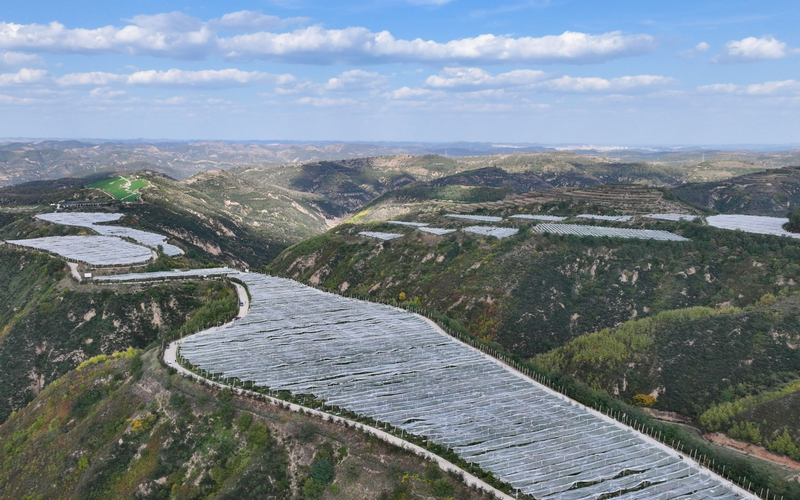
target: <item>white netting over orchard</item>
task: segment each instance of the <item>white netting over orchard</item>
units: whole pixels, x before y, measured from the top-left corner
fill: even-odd
[[[402,237],[404,235],[400,233],[395,233],[373,232],[364,231],[357,233],[360,235],[375,238],[386,241]]]
[[[783,218],[747,215],[717,215],[707,217],[706,220],[710,226],[731,230],[740,230],[748,233],[784,236],[795,238],[800,238],[800,234],[789,232],[783,229],[783,225],[788,223],[788,218]]]
[[[463,229],[465,232],[487,236],[490,236],[498,238],[503,238],[515,235],[520,231],[515,228],[498,227],[490,226],[471,226]]]
[[[167,238],[163,235],[120,226],[112,226],[98,225],[98,223],[116,221],[123,217],[123,214],[115,213],[77,213],[52,213],[36,215],[39,219],[58,224],[90,228],[103,236],[112,236],[129,238],[145,246],[155,249],[161,245],[165,254],[172,256],[180,255],[184,253],[182,249],[166,242]]]
[[[583,218],[601,220],[609,221],[622,222],[630,221],[633,218],[630,216],[610,216],[602,215],[586,214],[582,214],[577,216],[579,218]]]
[[[441,235],[450,234],[456,231],[453,229],[438,228],[430,227],[419,227],[418,229],[421,231],[437,235]]]
[[[671,221],[679,221],[686,220],[690,221],[695,219],[700,216],[693,215],[681,214],[648,214],[641,217],[645,218],[662,220]]]
[[[330,404],[379,420],[448,447],[514,487],[539,498],[564,500],[609,497],[627,499],[678,498],[740,498],[723,480],[699,469],[695,464],[612,419],[598,415],[511,370],[491,358],[443,333],[426,319],[403,310],[330,294],[284,279],[252,274],[239,274],[253,297],[249,314],[233,324],[200,333],[182,340],[181,355],[200,368],[276,390],[288,390],[295,394],[312,394]]]
[[[101,266],[106,265],[118,265],[143,263],[149,261],[152,257],[153,252],[149,248],[127,242],[116,237],[104,236],[56,236],[21,240],[8,240],[7,243],[50,252],[62,256],[68,260]]]
[[[538,224],[531,229],[538,233],[546,233],[593,237],[610,237],[632,239],[645,239],[667,241],[689,241],[688,239],[666,231],[620,228],[615,228],[595,226],[588,226],[568,224],[546,224]]]
[[[543,215],[531,214],[519,214],[508,217],[515,219],[523,219],[536,220],[556,222],[565,220],[568,218],[564,216]]]
[[[504,219],[502,217],[490,216],[471,215],[455,214],[448,214],[445,216],[452,218],[467,220],[485,222],[500,222]]]

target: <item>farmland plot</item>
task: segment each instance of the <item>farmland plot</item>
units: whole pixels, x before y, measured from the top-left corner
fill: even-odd
[[[130,238],[145,246],[155,249],[160,245],[163,249],[164,253],[171,256],[182,255],[184,251],[176,246],[167,243],[165,236],[158,234],[125,227],[97,225],[99,223],[116,221],[123,217],[123,214],[105,213],[49,213],[37,215],[39,219],[58,224],[89,228],[105,236],[114,236],[122,238]]]
[[[784,236],[795,238],[800,238],[800,234],[789,232],[783,229],[783,225],[789,222],[787,218],[745,215],[718,215],[705,218],[709,225],[718,228],[732,230],[740,230],[748,233]]]
[[[275,390],[288,390],[295,394],[311,394],[332,404],[376,419],[450,447],[463,458],[478,465],[519,490],[539,498],[562,500],[617,497],[625,499],[675,498],[742,498],[745,494],[676,453],[613,420],[591,411],[511,370],[490,357],[446,335],[426,319],[403,310],[326,293],[286,279],[254,274],[239,274],[253,297],[249,314],[238,322],[188,337],[181,342],[181,355],[197,367]]]
[[[39,238],[18,240],[7,240],[10,244],[47,251],[62,256],[68,260],[88,263],[88,264],[101,266],[105,265],[134,264],[148,262],[152,257],[152,251],[148,248],[127,242],[116,237],[104,236],[55,236]]]
[[[532,228],[533,231],[539,233],[547,233],[594,237],[610,237],[632,239],[645,239],[665,241],[689,241],[688,239],[666,231],[656,230],[650,230],[588,226],[569,224],[552,224],[547,223],[540,224]]]

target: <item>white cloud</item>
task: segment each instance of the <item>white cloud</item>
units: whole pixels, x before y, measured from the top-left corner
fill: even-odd
[[[565,76],[543,82],[536,87],[541,89],[560,92],[629,92],[650,91],[676,85],[680,82],[670,77],[651,75],[638,75],[636,76],[626,76],[610,79],[606,79],[594,77],[573,77]]]
[[[221,18],[210,21],[209,25],[215,29],[245,32],[254,32],[282,28],[291,25],[307,23],[310,19],[302,17],[283,19],[277,16],[266,15],[260,12],[250,11],[245,10],[223,15]]]
[[[783,58],[798,51],[789,49],[786,43],[780,41],[771,36],[767,35],[760,38],[750,37],[737,41],[731,41],[725,44],[723,51],[718,55],[713,58],[713,61],[723,63],[731,63],[750,62]]]
[[[654,90],[675,85],[679,83],[676,79],[669,77],[649,75],[625,76],[608,80],[596,77],[582,77],[560,76],[536,70],[517,70],[500,74],[495,76],[479,68],[446,68],[437,75],[428,77],[425,82],[426,87],[453,90],[460,90],[480,88],[511,89],[534,91],[577,92],[633,92]]]
[[[25,98],[0,94],[0,105],[18,105],[33,104],[40,101],[36,99],[30,98]]]
[[[58,79],[57,83],[61,86],[69,87],[74,86],[108,86],[114,84],[120,84],[125,83],[127,79],[127,75],[118,74],[103,72],[88,72],[84,73],[73,73],[65,75]]]
[[[420,88],[411,88],[406,86],[388,93],[386,95],[389,99],[398,100],[413,99],[428,98],[440,94],[433,90]]]
[[[677,56],[684,59],[691,59],[696,57],[710,49],[711,46],[705,42],[701,42],[691,49],[683,51],[677,53]]]
[[[260,59],[326,64],[340,62],[349,63],[474,61],[488,63],[524,62],[529,63],[589,63],[642,54],[652,51],[656,47],[655,39],[649,35],[625,35],[615,32],[599,35],[571,32],[537,38],[529,37],[514,38],[504,35],[489,34],[442,43],[420,39],[410,40],[395,39],[388,31],[374,33],[365,28],[354,27],[341,30],[328,30],[316,26],[285,33],[264,32],[237,36],[219,40],[220,49],[227,58]]]
[[[446,68],[438,74],[428,77],[425,82],[426,86],[436,88],[491,87],[499,88],[534,84],[550,77],[545,72],[537,70],[516,70],[495,76],[479,68]]]
[[[0,87],[15,86],[19,86],[42,83],[51,78],[50,74],[45,70],[40,70],[24,68],[15,73],[0,74]]]
[[[189,71],[177,69],[162,71],[151,70],[139,71],[129,74],[122,74],[103,72],[72,73],[56,78],[45,70],[24,68],[16,73],[0,74],[0,86],[39,85],[56,85],[60,87],[107,87],[120,85],[150,87],[190,87],[223,88],[251,85],[290,85],[298,79],[289,74],[278,75],[254,71],[249,72],[235,69]]]
[[[337,98],[315,97],[304,97],[297,100],[298,104],[305,104],[317,107],[335,107],[356,104],[356,100],[349,98]]]
[[[0,53],[0,69],[6,69],[22,67],[43,66],[45,61],[40,56],[15,52],[6,52],[4,53]]]
[[[800,81],[794,80],[785,80],[783,81],[774,81],[762,83],[746,85],[728,84],[714,84],[697,87],[697,91],[702,94],[725,95],[775,96],[790,95],[800,95]]]
[[[342,73],[336,77],[329,79],[327,83],[323,85],[323,90],[349,92],[369,90],[373,91],[385,85],[388,79],[387,77],[375,72],[369,72],[362,70],[351,70]]]
[[[122,53],[180,59],[203,59],[214,56],[247,59],[267,59],[287,62],[323,64],[342,63],[444,62],[455,61],[491,63],[594,63],[651,52],[656,46],[655,37],[645,34],[624,34],[617,31],[596,35],[574,32],[538,37],[517,37],[488,34],[443,42],[419,39],[411,40],[396,39],[389,31],[373,32],[363,27],[330,30],[315,26],[284,33],[265,31],[303,22],[301,18],[284,19],[249,11],[240,11],[206,22],[179,12],[135,16],[123,27],[107,26],[94,29],[69,29],[57,21],[46,25],[30,24],[0,23],[0,49],[31,52],[97,54]],[[226,37],[218,37],[217,30],[239,31],[245,33]]]
[[[188,71],[177,69],[171,69],[166,71],[158,71],[152,70],[136,72],[128,76],[126,83],[130,85],[157,86],[232,86],[271,82],[277,81],[276,75],[256,71],[248,72],[235,69]]]

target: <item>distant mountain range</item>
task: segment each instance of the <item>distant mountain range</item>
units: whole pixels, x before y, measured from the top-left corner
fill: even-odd
[[[759,170],[800,164],[800,150],[773,151],[684,148],[640,148],[618,149],[603,146],[515,144],[474,142],[430,143],[412,142],[332,142],[256,141],[244,142],[210,141],[183,142],[169,141],[126,141],[26,140],[0,143],[0,186],[13,185],[34,180],[57,179],[65,177],[78,177],[105,172],[133,171],[149,167],[179,180],[186,179],[199,172],[215,169],[228,169],[247,166],[266,166],[396,155],[423,156],[433,154],[451,158],[480,157],[533,153],[558,153],[560,149],[582,157],[605,157],[612,162],[630,163],[645,162],[687,168],[687,180],[718,180]],[[483,166],[491,166],[485,159]]]

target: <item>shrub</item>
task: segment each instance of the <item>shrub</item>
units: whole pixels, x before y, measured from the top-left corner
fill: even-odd
[[[646,394],[635,394],[632,399],[635,405],[642,407],[652,407],[657,401],[656,397]]]

